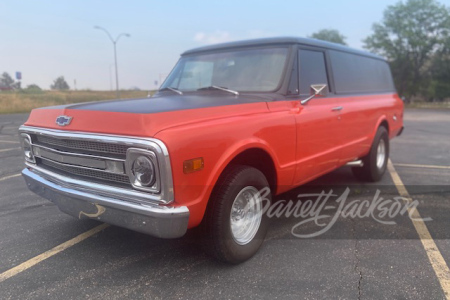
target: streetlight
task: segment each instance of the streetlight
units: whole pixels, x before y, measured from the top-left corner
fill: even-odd
[[[114,67],[114,64],[110,64],[109,67],[109,74],[110,86],[110,90],[113,91],[113,80],[112,71],[112,67]]]
[[[111,35],[105,28],[98,26],[94,26],[95,29],[98,29],[104,31],[107,35],[113,44],[114,52],[115,67],[116,83],[116,97],[120,98],[119,85],[118,77],[117,58],[116,49],[116,45],[119,39],[123,36],[130,37],[130,34],[126,33],[121,33],[115,38],[117,39],[113,39]]]

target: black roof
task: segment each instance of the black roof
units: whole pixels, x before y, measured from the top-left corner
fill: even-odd
[[[385,60],[385,59],[377,55],[364,51],[355,49],[342,45],[310,38],[288,37],[276,37],[272,38],[265,38],[230,42],[218,44],[211,45],[200,47],[185,51],[182,55],[192,54],[194,53],[212,51],[225,49],[230,48],[235,48],[242,47],[263,45],[280,44],[298,44],[342,51],[356,54],[374,58],[379,59]]]

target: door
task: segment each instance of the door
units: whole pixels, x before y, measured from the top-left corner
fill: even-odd
[[[336,168],[340,157],[340,132],[339,107],[332,93],[325,97],[316,97],[305,104],[300,106],[296,116],[297,137],[296,162],[297,167],[294,182],[296,184],[301,184],[312,179],[328,172]],[[329,87],[329,71],[328,71],[324,52],[319,50],[305,49],[299,49],[298,56],[299,70],[298,75],[299,93],[302,100],[310,95],[310,86],[313,84],[325,84]]]

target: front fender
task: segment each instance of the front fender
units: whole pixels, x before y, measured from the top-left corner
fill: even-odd
[[[176,205],[187,206],[190,212],[189,227],[193,227],[201,223],[211,192],[219,177],[228,164],[239,154],[248,149],[256,148],[261,149],[271,156],[277,173],[278,183],[286,185],[291,185],[295,169],[295,132],[294,119],[278,114],[264,113],[241,116],[187,125],[169,129],[159,132],[155,137],[164,142],[168,149],[171,162],[174,186],[175,201]],[[188,174],[183,174],[183,161],[200,157],[204,159],[204,169]]]

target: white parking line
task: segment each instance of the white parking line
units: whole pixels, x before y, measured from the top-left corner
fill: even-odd
[[[3,152],[15,150],[19,150],[21,148],[15,147],[17,148],[10,148],[4,149],[0,149],[0,152]]]
[[[12,277],[20,273],[49,258],[75,245],[88,238],[105,229],[111,225],[105,223],[104,224],[97,226],[90,230],[81,234],[76,237],[53,248],[39,255],[34,257],[23,263],[4,272],[0,274],[0,283],[7,279]]]
[[[396,163],[395,166],[403,167],[420,168],[426,168],[443,169],[450,169],[450,166],[445,166],[433,165],[429,165],[411,164],[404,164]]]
[[[0,143],[4,143],[15,144],[20,144],[20,142],[16,141],[12,141],[0,140]]]
[[[21,176],[20,172],[19,174],[16,174],[3,177],[0,178],[0,182],[8,179],[13,178],[20,176]]]
[[[417,209],[412,206],[408,206],[408,212],[412,218],[413,224],[417,232],[431,264],[435,272],[443,290],[447,300],[450,300],[450,270],[432,237],[427,227],[423,221]],[[413,202],[407,190],[395,169],[391,161],[389,159],[388,166],[389,172],[399,193],[408,203]]]

